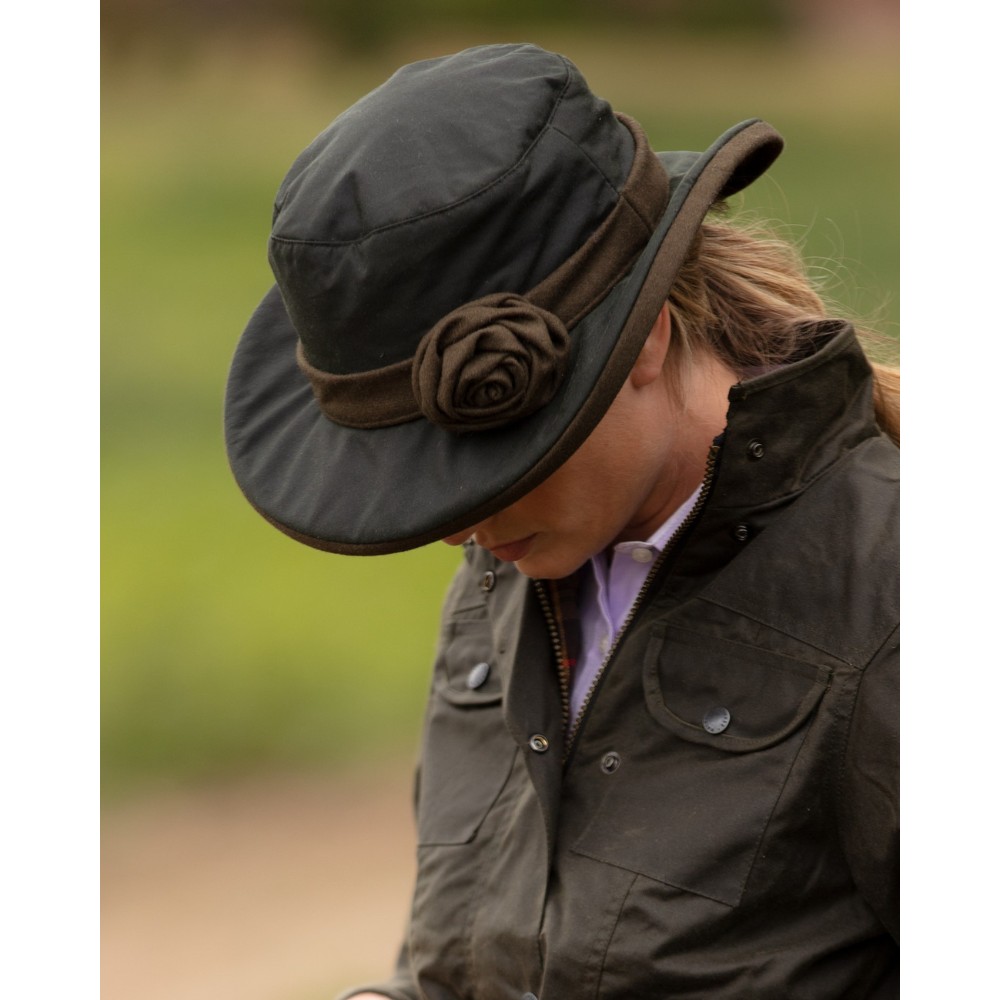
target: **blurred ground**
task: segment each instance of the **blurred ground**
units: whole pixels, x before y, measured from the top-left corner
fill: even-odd
[[[408,765],[373,772],[366,766],[363,775],[283,775],[142,797],[106,809],[102,826],[102,1000],[329,1000],[342,988],[379,977],[391,969],[403,929],[413,875],[413,846]]]

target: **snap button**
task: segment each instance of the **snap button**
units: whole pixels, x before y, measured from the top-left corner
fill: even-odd
[[[750,530],[746,524],[738,524],[733,531],[733,536],[735,540],[742,543],[748,540],[750,535]]]
[[[755,439],[749,442],[747,446],[747,456],[752,460],[759,460],[765,455],[765,449],[763,443]]]
[[[653,559],[653,553],[650,549],[639,547],[631,550],[631,557],[636,563],[645,564],[651,562]]]
[[[615,752],[610,752],[605,754],[601,762],[601,767],[604,772],[610,774],[617,770],[621,763],[621,757]]]
[[[529,745],[532,750],[538,753],[543,753],[547,751],[549,747],[549,741],[544,735],[536,734],[529,739]]]
[[[469,689],[477,689],[483,685],[488,677],[491,669],[489,662],[480,662],[471,668],[466,679],[466,684]]]
[[[716,706],[706,711],[702,721],[703,727],[706,731],[712,734],[718,734],[723,732],[729,725],[731,718],[730,712],[724,706]]]
[[[480,583],[480,587],[483,592],[490,592],[493,588],[495,584],[495,575],[493,571],[487,571],[482,578]]]

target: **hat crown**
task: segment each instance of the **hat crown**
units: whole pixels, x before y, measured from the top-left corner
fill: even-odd
[[[634,155],[633,139],[606,102],[592,94],[578,70],[563,57],[529,45],[486,46],[405,67],[335,120],[296,160],[277,193],[269,256],[284,302],[310,362],[321,370],[341,374],[370,370],[411,358],[425,331],[464,302],[497,292],[524,293],[543,280],[584,243],[617,203]]]

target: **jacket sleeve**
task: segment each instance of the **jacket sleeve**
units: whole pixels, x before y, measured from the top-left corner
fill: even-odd
[[[841,779],[840,814],[841,843],[856,885],[866,901],[895,940],[899,941],[899,641],[897,629],[868,666],[859,687],[847,742]]]

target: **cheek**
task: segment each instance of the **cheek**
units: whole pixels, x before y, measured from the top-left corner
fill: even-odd
[[[519,524],[539,529],[556,525],[562,521],[563,501],[564,494],[558,483],[550,478],[518,501],[496,516],[511,525]]]

